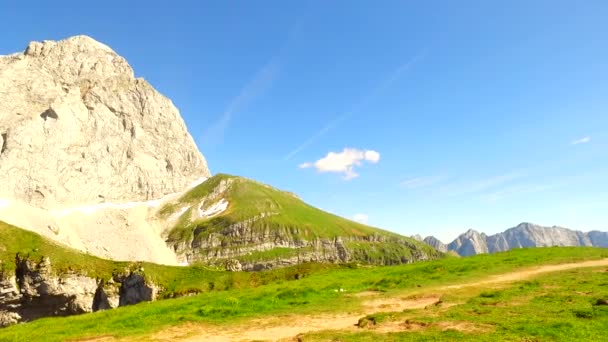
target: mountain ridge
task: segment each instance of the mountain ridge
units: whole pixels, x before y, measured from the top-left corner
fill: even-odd
[[[501,232],[489,236],[472,229],[460,235],[449,244],[445,244],[433,236],[427,236],[423,241],[435,248],[443,248],[443,245],[449,251],[453,251],[462,256],[466,256],[485,253],[492,253],[506,251],[515,248],[562,246],[583,246],[608,247],[608,232],[595,231],[585,232],[579,231],[557,226],[546,227],[527,222],[523,222],[518,225]]]

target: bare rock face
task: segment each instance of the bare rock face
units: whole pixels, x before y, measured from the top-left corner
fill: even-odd
[[[180,191],[197,179],[210,176],[206,161],[197,148],[178,111],[171,101],[159,93],[147,81],[136,77],[128,62],[108,47],[86,36],[77,36],[61,41],[31,42],[25,52],[0,57],[0,198],[18,200],[40,208],[49,208],[106,202],[142,201],[160,198],[164,195]]]
[[[16,270],[14,274],[0,270],[0,328],[21,322],[25,322],[44,317],[55,316],[66,316],[116,308],[116,307],[135,304],[145,301],[155,301],[161,289],[146,279],[142,269],[131,270],[126,268],[122,274],[114,274],[110,279],[97,279],[84,275],[70,272],[59,275],[52,267],[50,258],[46,257],[39,262],[18,255],[15,261]]]
[[[582,232],[560,227],[545,227],[529,223],[521,223],[516,227],[509,229],[502,233],[496,234],[488,237],[487,241],[490,252],[495,252],[504,251],[515,248],[532,247],[569,246],[591,246],[593,245],[587,234]]]
[[[451,243],[448,245],[448,249],[456,252],[462,256],[466,256],[485,253],[489,252],[486,240],[487,236],[474,230],[470,229],[465,233],[461,235]]]
[[[432,247],[439,251],[443,253],[447,253],[448,251],[447,245],[442,242],[433,236],[429,236],[423,239],[423,241]]]
[[[492,253],[511,250],[517,248],[564,246],[579,246],[608,247],[608,232],[592,231],[587,233],[557,226],[547,227],[525,222],[503,232],[488,236],[473,230],[468,231],[457,238],[447,246],[447,250],[455,252],[462,256],[474,255],[484,253]],[[433,237],[427,237],[424,242],[438,249],[445,245]]]

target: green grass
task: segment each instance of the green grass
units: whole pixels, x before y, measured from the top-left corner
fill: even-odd
[[[285,281],[285,276],[273,272],[288,272],[284,269],[251,274],[245,278],[234,278],[225,291],[204,293],[194,296],[141,304],[109,311],[63,318],[48,318],[0,330],[0,341],[40,340],[51,341],[106,335],[136,339],[168,326],[189,322],[201,322],[230,325],[254,318],[292,313],[301,314],[343,312],[358,308],[362,299],[349,294],[367,290],[384,291],[389,295],[420,291],[446,284],[455,284],[509,271],[520,267],[571,262],[608,257],[608,250],[596,248],[554,248],[520,249],[508,252],[464,258],[450,258],[407,265],[377,267],[349,265],[312,269],[297,281]],[[556,336],[573,337],[579,329],[584,336],[595,337],[593,330],[606,323],[603,311],[589,304],[606,293],[607,276],[603,273],[588,273],[573,270],[560,286],[561,276],[543,276],[536,282],[525,283],[511,289],[481,290],[472,300],[463,294],[454,293],[454,298],[445,297],[446,301],[466,299],[464,305],[452,307],[447,311],[449,320],[472,320],[476,324],[493,324],[502,318],[505,322],[502,329],[507,329],[509,320],[514,324],[510,331],[497,329],[482,336],[482,340],[496,340],[498,334],[512,334],[507,336],[539,336],[551,338],[551,331],[558,331]],[[384,335],[365,330],[360,333],[338,336],[337,340],[403,340],[410,336],[431,340],[468,339],[465,333],[430,328],[414,335]],[[519,298],[533,298],[524,306],[507,309],[494,303],[514,301]],[[549,282],[571,292],[543,288],[545,279],[554,279]],[[398,313],[377,316],[382,323],[400,317]],[[415,319],[431,323],[438,318],[424,313]],[[593,296],[578,298],[572,292],[581,290],[594,292]],[[324,340],[331,335],[314,334],[304,338],[313,340]],[[540,328],[544,319],[551,323],[541,331],[533,331]],[[265,283],[260,279],[271,275],[275,278]],[[515,310],[512,317],[506,317],[508,312],[499,310]],[[534,291],[546,291],[543,296],[535,296]],[[568,317],[564,326],[558,326],[564,317]],[[526,329],[526,320],[531,320],[532,324]],[[549,309],[546,313],[538,314],[545,307]],[[568,329],[576,329],[571,333],[563,332]],[[548,319],[555,314],[560,319]],[[583,323],[590,324],[587,329]]]
[[[219,185],[222,180],[232,180],[233,184],[229,188],[224,197],[230,204],[227,210],[215,217],[191,222],[190,226],[186,227],[181,226],[181,221],[170,235],[171,239],[181,235],[180,229],[192,229],[197,226],[200,235],[216,232],[233,224],[259,215],[264,212],[273,214],[253,223],[253,226],[261,229],[269,225],[290,231],[295,237],[310,239],[317,237],[358,236],[366,236],[376,234],[398,237],[396,234],[371,227],[328,213],[307,204],[288,192],[282,191],[255,181],[240,177],[223,174],[218,174],[188,192],[175,203],[167,205],[161,209],[160,214],[166,216],[176,211],[180,206],[195,204],[210,193]]]
[[[15,259],[17,254],[25,258],[29,258],[36,261],[40,261],[43,256],[50,257],[54,272],[61,274],[69,272],[75,272],[95,278],[109,278],[116,269],[120,269],[126,267],[127,263],[114,262],[99,258],[64,246],[47,239],[35,233],[12,226],[0,221],[0,269],[4,272],[13,274],[15,270]]]
[[[411,249],[417,249],[423,251],[432,258],[440,257],[440,253],[423,243],[391,232],[361,224],[323,211],[307,204],[292,194],[249,179],[223,174],[218,174],[188,192],[175,202],[164,206],[160,211],[161,217],[167,218],[181,208],[197,204],[224,181],[232,181],[227,191],[217,199],[224,198],[229,202],[228,209],[213,218],[190,220],[192,207],[182,214],[168,235],[168,243],[177,245],[194,241],[206,240],[211,236],[219,240],[223,248],[240,247],[233,236],[225,233],[225,229],[236,223],[255,218],[247,224],[259,236],[278,236],[287,237],[294,241],[311,241],[318,238],[331,239],[338,237],[360,239],[381,237],[383,242],[392,242],[391,261],[396,262],[403,256],[411,256]],[[360,240],[356,255],[359,261],[375,261],[383,258],[378,255],[379,245]],[[373,256],[363,257],[368,248]],[[269,215],[261,219],[260,214]],[[206,207],[213,203],[205,203]],[[385,254],[384,259],[390,259]]]
[[[462,303],[444,310],[439,306],[421,310],[412,310],[399,313],[380,313],[370,318],[382,324],[388,321],[421,323],[426,328],[413,331],[402,330],[389,333],[376,333],[372,330],[364,329],[354,333],[334,332],[325,332],[309,334],[300,338],[304,341],[450,341],[456,340],[495,341],[607,341],[606,329],[608,325],[608,306],[595,305],[599,298],[608,298],[608,269],[601,272],[591,269],[579,269],[544,275],[531,281],[519,282],[510,287],[481,292],[461,291],[448,296],[444,296],[443,301]],[[469,329],[462,330],[446,328],[463,321]]]

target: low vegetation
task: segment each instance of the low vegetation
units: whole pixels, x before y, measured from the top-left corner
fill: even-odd
[[[229,274],[229,282],[221,282],[222,291],[213,291],[186,297],[136,305],[103,312],[63,318],[48,318],[0,330],[0,341],[33,340],[53,341],[101,336],[126,337],[130,339],[144,339],[151,334],[167,327],[193,322],[229,327],[251,319],[284,315],[312,315],[351,312],[357,312],[366,298],[355,294],[365,292],[382,293],[386,296],[405,296],[435,291],[440,286],[464,283],[524,267],[608,258],[608,250],[596,248],[553,248],[524,249],[490,255],[482,255],[466,258],[451,258],[405,265],[376,267],[355,265],[333,266],[302,265],[302,274],[286,269],[244,274]],[[379,313],[371,320],[373,324],[356,332],[322,332],[303,336],[302,340],[380,340],[395,341],[415,337],[421,340],[437,340],[470,339],[470,332],[475,331],[475,340],[550,340],[567,340],[571,337],[584,337],[597,341],[608,321],[607,311],[594,303],[608,295],[608,273],[584,269],[545,276],[509,287],[487,288],[466,288],[444,291],[441,302],[429,309]],[[403,327],[395,332],[378,329],[387,323]],[[219,287],[215,282],[205,278],[204,283],[209,289]],[[294,276],[289,282],[284,272]]]

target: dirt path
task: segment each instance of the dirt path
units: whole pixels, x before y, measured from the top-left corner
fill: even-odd
[[[492,284],[518,281],[525,280],[540,274],[561,271],[578,268],[608,266],[608,259],[601,259],[575,263],[571,263],[555,265],[549,265],[507,273],[490,277],[488,279],[477,282],[472,282],[447,286],[440,288],[443,289],[458,289],[468,287],[473,287]]]
[[[169,328],[150,336],[150,341],[185,341],[189,342],[200,341],[241,341],[264,340],[276,341],[285,340],[293,340],[298,334],[326,330],[356,330],[355,325],[361,317],[378,312],[402,311],[406,309],[420,309],[438,302],[441,292],[469,287],[474,287],[525,280],[541,274],[578,268],[608,266],[608,259],[574,263],[542,266],[490,277],[484,280],[429,289],[434,294],[420,295],[415,298],[383,297],[372,292],[363,293],[359,296],[370,299],[364,301],[361,311],[335,315],[327,315],[309,316],[293,315],[251,320],[244,324],[226,327],[189,323]]]

